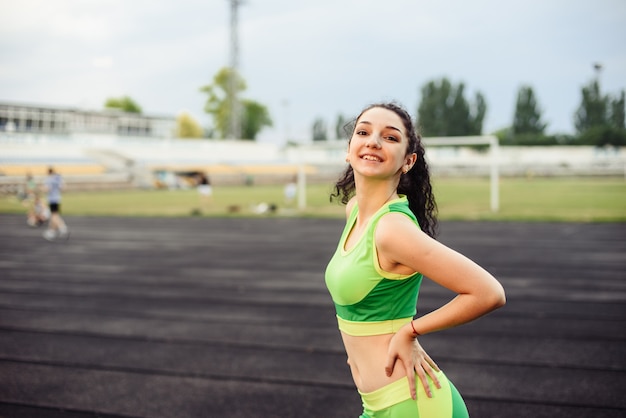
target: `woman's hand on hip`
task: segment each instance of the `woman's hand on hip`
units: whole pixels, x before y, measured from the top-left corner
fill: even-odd
[[[416,399],[416,383],[415,374],[418,375],[428,397],[433,397],[428,378],[429,376],[437,388],[441,388],[436,372],[440,371],[439,367],[426,352],[418,342],[409,326],[407,325],[399,330],[391,339],[388,350],[388,357],[385,371],[387,376],[391,376],[398,362],[400,362],[400,367],[404,367],[408,381],[412,399]]]

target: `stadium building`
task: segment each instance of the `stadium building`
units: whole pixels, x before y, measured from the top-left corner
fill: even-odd
[[[72,108],[0,102],[0,194],[13,193],[19,188],[28,173],[41,180],[51,164],[65,177],[71,189],[151,187],[183,187],[200,172],[209,173],[213,184],[250,184],[286,183],[301,173],[306,173],[308,181],[332,182],[345,166],[346,141],[320,141],[283,146],[253,141],[226,141],[215,139],[182,139],[175,136],[176,121],[174,117],[152,116],[109,110],[94,111]],[[499,146],[495,136],[486,135],[480,137],[424,138],[428,162],[435,176],[491,177],[496,190],[498,176],[626,176],[626,158],[619,148],[601,148],[589,146],[537,146],[529,147]],[[477,142],[490,145],[486,148],[471,147]]]
[[[151,116],[125,112],[113,109],[99,110],[86,110],[75,108],[0,102],[0,132],[63,135],[86,134],[99,134],[125,136],[134,136],[164,138],[171,138],[175,133],[176,121],[174,117]]]

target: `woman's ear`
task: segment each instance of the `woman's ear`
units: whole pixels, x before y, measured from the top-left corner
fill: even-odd
[[[407,156],[403,170],[405,173],[409,171],[413,166],[415,163],[417,159],[417,154],[415,153],[411,153],[411,154]]]

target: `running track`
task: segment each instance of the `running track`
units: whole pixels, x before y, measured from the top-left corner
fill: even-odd
[[[361,411],[359,397],[351,381],[322,274],[338,238],[343,221],[311,219],[106,218],[68,217],[72,235],[68,242],[46,243],[39,230],[27,227],[23,216],[0,215],[0,417],[165,417],[299,417],[357,417]],[[500,279],[507,292],[507,306],[469,325],[421,337],[421,342],[464,395],[472,417],[593,418],[626,417],[626,224],[588,224],[444,222],[439,240],[473,258]],[[427,312],[446,302],[452,294],[426,280],[420,293],[419,312]]]

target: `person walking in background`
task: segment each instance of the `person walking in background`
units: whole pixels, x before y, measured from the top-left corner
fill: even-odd
[[[197,186],[197,190],[200,196],[201,211],[207,208],[211,201],[212,197],[212,187],[209,178],[207,174],[203,172],[199,172],[197,175],[197,181],[196,179]]]
[[[49,219],[50,215],[50,211],[41,198],[39,191],[36,191],[32,199],[32,203],[30,204],[27,216],[27,225],[34,227],[38,227],[44,224]]]
[[[43,224],[48,218],[48,211],[41,199],[39,186],[30,172],[27,172],[23,192],[23,204],[27,209],[27,224],[33,227],[37,227]]]
[[[455,418],[468,417],[467,409],[461,395],[419,343],[420,336],[469,322],[505,304],[505,294],[501,285],[492,275],[469,259],[435,240],[436,208],[423,146],[409,115],[401,106],[392,103],[370,105],[357,117],[347,151],[348,166],[336,184],[330,198],[339,198],[346,206],[347,221],[335,252],[326,268],[325,281],[335,306],[340,333],[348,356],[348,364],[363,403],[364,411],[360,418],[403,418],[420,417]],[[414,319],[419,288],[424,275],[458,295],[450,302],[427,314]]]
[[[290,180],[285,186],[283,191],[284,193],[284,197],[286,206],[291,207],[295,200],[297,193],[297,176],[293,176]]]
[[[52,241],[58,238],[69,239],[69,232],[66,224],[60,214],[61,208],[61,192],[64,186],[63,178],[59,174],[55,172],[54,168],[50,166],[45,182],[45,190],[47,193],[47,198],[50,212],[50,216],[47,229],[44,231],[43,236],[46,240]]]
[[[27,172],[24,185],[24,199],[32,199],[38,191],[38,187],[37,183],[34,178],[30,172]]]

